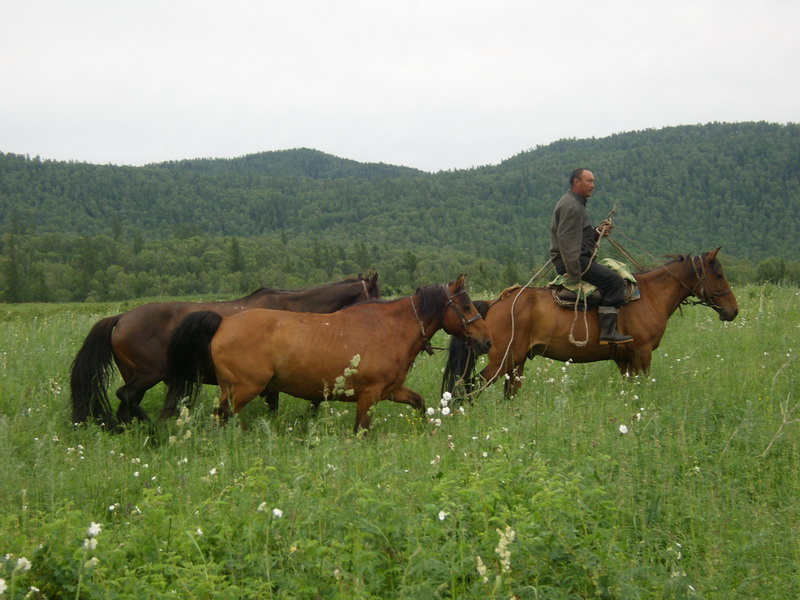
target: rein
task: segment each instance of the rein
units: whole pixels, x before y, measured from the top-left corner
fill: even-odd
[[[708,277],[702,255],[698,256],[689,255],[687,258],[690,260],[693,273],[696,280],[691,288],[669,269],[666,264],[660,266],[669,274],[688,292],[687,297],[680,303],[688,305],[701,305],[709,307],[718,313],[724,309],[715,302],[716,299],[722,296],[733,293],[731,289],[721,292],[715,292],[709,295],[706,291],[706,282]],[[699,300],[695,301],[688,300],[688,296],[695,296]]]
[[[466,294],[466,289],[462,289],[454,294],[451,295],[447,284],[442,284],[442,288],[447,298],[447,305],[452,308],[463,324],[465,332],[468,332],[468,326],[472,323],[483,318],[480,313],[476,313],[472,318],[468,319],[458,310],[453,301],[454,297],[461,294]],[[413,297],[411,297],[411,304],[415,317],[420,328],[423,344],[423,348],[428,355],[433,355],[435,349],[441,350],[444,348],[434,348],[424,330],[424,326],[419,316]]]
[[[710,295],[706,293],[706,288],[705,284],[707,279],[705,264],[700,256],[696,257],[692,256],[692,267],[697,280],[690,293],[698,298],[698,301],[686,303],[697,305],[704,305],[709,307],[718,312],[723,311],[722,307],[716,304],[715,300],[722,296],[733,293],[731,289],[721,292],[715,292]],[[700,293],[694,291],[700,285]],[[700,268],[698,269],[698,264],[699,262]]]

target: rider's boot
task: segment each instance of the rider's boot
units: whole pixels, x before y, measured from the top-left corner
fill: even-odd
[[[616,307],[604,306],[600,306],[598,312],[600,327],[600,339],[599,343],[602,345],[613,344],[619,344],[631,342],[635,339],[631,336],[619,333],[616,328],[618,310]]]

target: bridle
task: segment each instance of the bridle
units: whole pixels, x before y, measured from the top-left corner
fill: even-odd
[[[722,296],[734,293],[730,289],[720,292],[714,292],[709,294],[707,291],[708,284],[707,283],[708,275],[703,255],[697,256],[691,255],[687,257],[690,260],[692,269],[696,280],[693,286],[689,287],[675,275],[664,265],[665,270],[671,275],[688,291],[689,295],[695,296],[699,300],[695,301],[683,300],[685,304],[699,305],[708,306],[718,313],[726,310],[716,303],[716,299]]]
[[[700,300],[694,304],[699,304],[707,306],[719,313],[725,309],[715,302],[718,297],[733,293],[731,289],[720,292],[714,292],[710,294],[707,291],[707,281],[708,275],[706,271],[706,265],[701,256],[691,257],[693,271],[697,279],[695,284],[690,292]],[[694,290],[699,286],[699,291]]]
[[[468,319],[458,309],[453,302],[453,298],[458,295],[468,293],[463,288],[454,294],[450,294],[448,285],[443,283],[443,288],[447,296],[448,305],[453,308],[463,325],[466,333],[469,325],[483,318],[481,314],[476,309],[476,315]]]
[[[453,301],[456,296],[468,293],[463,288],[454,294],[451,294],[447,284],[442,284],[442,288],[446,294],[448,306],[452,308],[461,321],[467,337],[470,337],[468,329],[469,325],[478,320],[483,318],[481,314],[476,311],[476,315],[468,319],[460,312]],[[429,338],[425,335],[424,326],[418,314],[413,297],[411,303],[417,322],[420,327],[421,335],[425,351],[430,355],[434,355],[434,350]]]

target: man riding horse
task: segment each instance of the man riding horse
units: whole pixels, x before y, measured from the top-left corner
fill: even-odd
[[[552,219],[550,253],[552,261],[558,273],[566,276],[566,284],[579,284],[582,280],[598,287],[602,294],[602,300],[598,309],[600,326],[600,344],[619,344],[633,341],[633,337],[619,333],[616,329],[618,308],[624,303],[625,291],[624,280],[616,272],[594,260],[599,239],[608,235],[613,227],[611,221],[605,220],[596,228],[592,225],[586,205],[596,185],[592,172],[584,168],[573,170],[569,180],[570,188],[555,206]]]

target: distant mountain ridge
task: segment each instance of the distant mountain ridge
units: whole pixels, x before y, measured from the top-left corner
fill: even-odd
[[[218,158],[204,158],[156,163],[145,166],[206,174],[233,174],[274,177],[287,176],[307,177],[313,179],[326,179],[351,178],[373,180],[401,177],[411,177],[427,174],[421,170],[381,163],[364,163],[338,157],[308,148],[301,148],[289,150],[263,152],[230,159]]]
[[[527,150],[496,165],[432,174],[405,167],[351,161],[306,148],[254,154],[232,159],[197,159],[134,167],[51,161],[0,152],[0,232],[17,234],[104,235],[161,239],[192,236],[235,236],[245,238],[274,235],[321,244],[348,245],[360,240],[395,253],[425,248],[444,253],[458,251],[503,262],[542,255],[553,204],[566,188],[568,173],[578,165],[593,169],[599,184],[589,206],[594,218],[602,218],[616,205],[618,229],[656,252],[708,250],[711,244],[724,246],[727,254],[755,262],[769,256],[792,258],[800,256],[797,216],[800,211],[800,126],[758,122],[671,127],[618,134],[601,139],[562,140]]]

